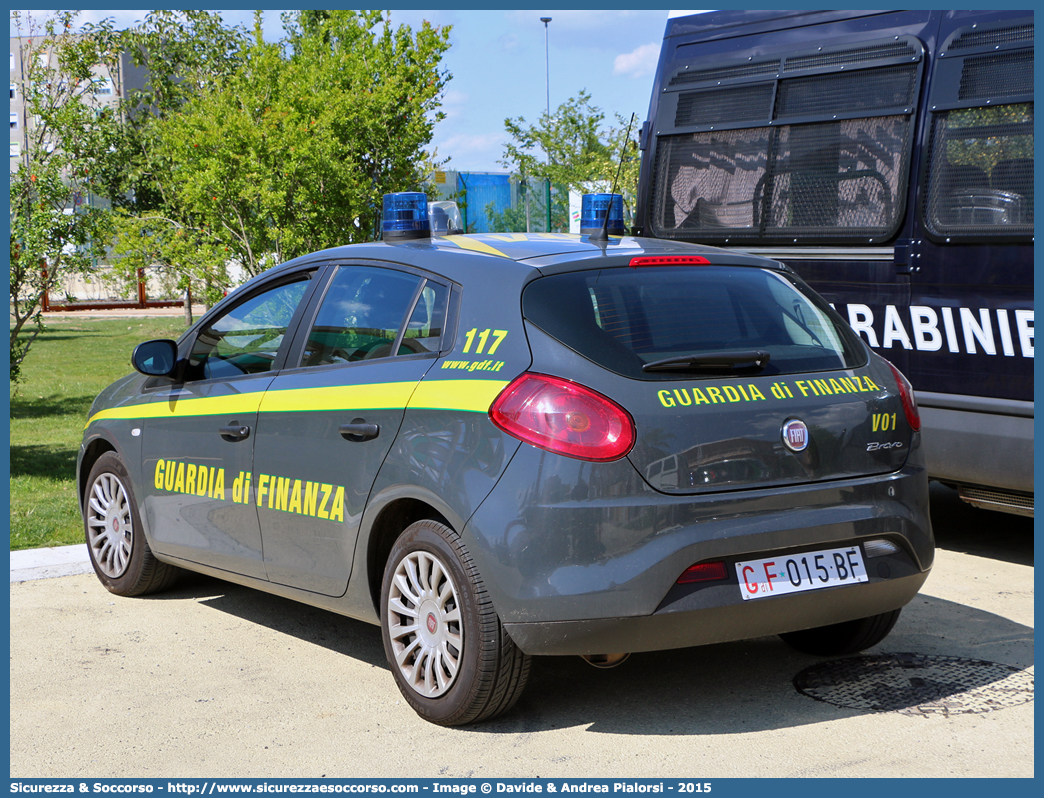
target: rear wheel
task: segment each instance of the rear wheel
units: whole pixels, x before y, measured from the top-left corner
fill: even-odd
[[[436,521],[423,520],[410,525],[394,544],[384,574],[381,596],[381,625],[386,655],[396,683],[406,700],[423,719],[440,725],[455,726],[489,719],[507,710],[517,702],[529,677],[530,660],[505,633],[467,549],[454,531]]]
[[[816,628],[781,634],[780,637],[788,644],[801,652],[821,656],[835,656],[853,654],[871,647],[882,641],[890,632],[899,617],[901,609],[864,618]]]
[[[181,569],[156,560],[145,538],[137,505],[131,490],[131,481],[125,465],[114,452],[106,452],[97,459],[88,478],[83,510],[86,542],[93,567],[100,581],[112,593],[124,596],[142,595],[168,588],[176,579]]]

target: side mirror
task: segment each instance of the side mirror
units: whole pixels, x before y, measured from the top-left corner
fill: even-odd
[[[137,371],[147,376],[154,376],[163,377],[172,376],[175,370],[178,358],[177,345],[173,340],[165,339],[157,339],[141,343],[134,350],[132,357],[132,364]]]

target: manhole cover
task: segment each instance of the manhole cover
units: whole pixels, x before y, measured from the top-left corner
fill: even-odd
[[[802,670],[794,679],[794,685],[799,692],[816,700],[845,708],[874,711],[896,711],[910,715],[940,715],[982,713],[1030,702],[1033,698],[1033,676],[1025,670],[1002,664],[966,658],[899,653],[853,657],[820,663]]]

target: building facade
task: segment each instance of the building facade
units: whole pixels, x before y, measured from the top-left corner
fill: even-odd
[[[9,90],[10,136],[10,172],[16,171],[19,164],[26,162],[30,138],[34,126],[25,95],[25,87],[29,84],[31,69],[27,59],[34,57],[40,60],[38,65],[51,71],[52,79],[59,82],[55,89],[65,88],[54,48],[41,49],[32,45],[34,41],[38,43],[43,37],[10,37],[10,86]],[[129,53],[123,51],[111,69],[104,65],[97,65],[91,70],[97,79],[93,81],[93,90],[89,90],[89,101],[99,109],[114,106],[130,91],[144,87],[147,79],[147,70],[134,65]]]

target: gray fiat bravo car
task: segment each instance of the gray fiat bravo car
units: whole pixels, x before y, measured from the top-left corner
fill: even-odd
[[[824,656],[855,652],[881,642],[928,575],[934,552],[917,408],[910,385],[787,267],[771,260],[700,246],[623,236],[612,214],[600,209],[582,234],[430,235],[423,203],[394,194],[382,242],[329,249],[279,265],[244,284],[176,341],[145,341],[132,355],[136,371],[101,392],[90,412],[78,461],[78,484],[88,546],[98,578],[111,592],[129,597],[170,587],[181,569],[198,571],[381,625],[390,670],[407,701],[428,721],[451,726],[491,718],[514,705],[526,684],[532,655],[582,655],[594,664],[615,665],[629,652],[683,647],[775,634],[799,650]]]

